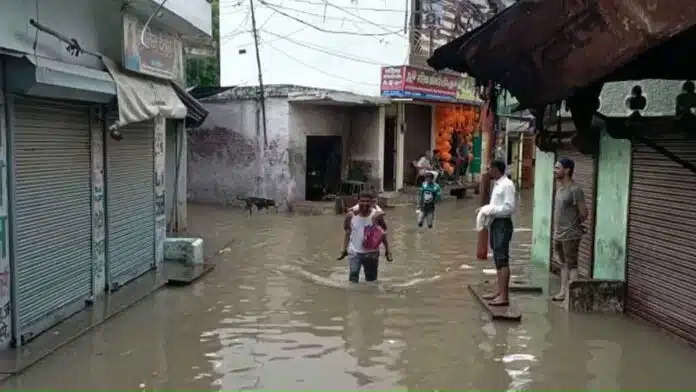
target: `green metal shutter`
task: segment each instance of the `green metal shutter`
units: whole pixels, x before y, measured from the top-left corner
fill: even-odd
[[[91,296],[92,262],[90,158],[90,119],[88,106],[22,99],[17,99],[13,110],[15,209],[14,221],[15,247],[16,310],[18,321],[18,335],[22,343],[84,307],[86,299]]]
[[[154,202],[154,122],[144,122],[121,128],[123,139],[119,141],[107,137],[106,147],[107,157],[106,161],[107,225],[107,261],[108,281],[113,290],[135,278],[154,268],[155,207]]]

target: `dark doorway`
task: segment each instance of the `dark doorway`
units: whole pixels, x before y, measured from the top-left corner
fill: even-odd
[[[306,183],[305,188],[306,200],[311,201],[317,201],[321,200],[328,194],[336,194],[340,188],[342,160],[342,138],[339,136],[307,136],[307,144],[306,157],[307,161],[306,170]]]
[[[385,191],[395,191],[395,172],[396,150],[396,117],[385,117],[384,155],[383,186]]]

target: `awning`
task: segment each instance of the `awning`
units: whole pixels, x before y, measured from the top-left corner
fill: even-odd
[[[143,76],[122,70],[114,61],[102,55],[102,60],[116,83],[119,117],[118,122],[110,127],[122,127],[129,124],[150,120],[158,116],[176,119],[184,119],[187,114],[187,109],[178,96],[170,82]]]
[[[24,54],[20,57],[11,57],[6,60],[7,74],[12,76],[6,79],[6,90],[26,95],[56,99],[63,99],[103,103],[107,103],[113,99],[116,94],[116,85],[110,75],[106,72],[94,69],[35,56]]]
[[[200,103],[197,99],[192,96],[188,91],[175,82],[172,81],[171,83],[178,97],[187,108],[186,125],[189,128],[198,128],[204,121],[209,113]]]
[[[685,78],[685,73],[696,74],[696,59],[689,58],[695,34],[692,27],[696,24],[696,2],[681,0],[613,0],[591,1],[563,0],[521,0],[478,28],[437,49],[427,62],[437,70],[447,68],[466,73],[482,81],[493,81],[511,92],[519,101],[522,108],[530,108],[561,100],[573,94],[577,89],[610,80],[653,78]],[[679,57],[673,56],[677,49],[684,50]],[[659,46],[674,37],[673,41]]]

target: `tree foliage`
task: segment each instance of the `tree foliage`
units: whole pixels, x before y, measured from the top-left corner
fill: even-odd
[[[211,0],[212,10],[212,34],[215,45],[216,56],[208,57],[193,56],[186,59],[186,86],[203,86],[207,87],[214,86],[219,86],[220,80],[219,57],[219,45],[220,41],[219,30],[220,13],[219,0]]]

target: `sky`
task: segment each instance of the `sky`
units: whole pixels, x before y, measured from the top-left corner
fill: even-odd
[[[369,95],[379,95],[380,68],[384,65],[400,65],[406,63],[408,51],[408,39],[404,31],[407,0],[254,0],[257,26],[259,32],[261,61],[264,84],[291,84],[347,91]],[[222,86],[258,86],[258,77],[250,13],[249,0],[220,0],[221,82]]]

